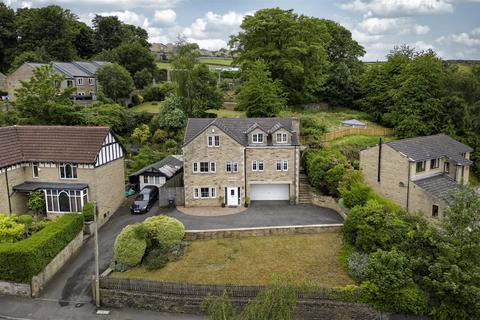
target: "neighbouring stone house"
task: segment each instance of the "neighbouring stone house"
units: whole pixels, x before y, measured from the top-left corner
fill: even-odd
[[[451,194],[459,189],[459,185],[468,183],[471,162],[470,157],[471,148],[443,134],[386,142],[360,152],[360,166],[366,181],[375,191],[398,204],[410,212],[420,212],[429,217],[442,217],[445,209],[451,200]]]
[[[52,62],[51,64],[54,70],[64,76],[64,80],[60,84],[60,88],[72,87],[76,88],[76,92],[72,97],[72,99],[79,103],[88,104],[95,100],[99,84],[95,74],[100,66],[110,63],[103,61],[93,61],[89,62],[75,61],[71,62]],[[6,90],[11,101],[16,99],[15,90],[21,87],[21,81],[28,81],[33,75],[33,71],[37,68],[47,64],[27,62],[23,64],[16,70],[7,76],[6,83]]]
[[[124,197],[124,149],[112,131],[107,127],[55,126],[12,126],[0,128],[0,212],[21,214],[27,212],[27,196],[30,192],[37,191],[44,192],[48,217],[70,212],[80,212],[86,202],[96,201],[101,223],[105,221],[122,204]]]
[[[183,148],[184,164],[184,174],[185,206],[219,206],[222,202],[229,206],[239,206],[248,201],[265,200],[289,200],[296,203],[298,199],[299,173],[299,124],[297,118],[236,118],[226,119],[218,118],[216,119],[189,119],[186,130]]]
[[[159,161],[151,165],[145,167],[136,172],[129,175],[129,182],[138,185],[138,189],[141,190],[146,186],[155,186],[159,188],[165,184],[169,180],[183,172],[183,155],[170,155]]]

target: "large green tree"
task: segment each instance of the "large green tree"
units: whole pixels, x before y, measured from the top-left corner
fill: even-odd
[[[14,51],[16,47],[16,42],[17,38],[16,33],[15,16],[15,12],[11,8],[7,7],[4,3],[0,3],[0,72],[6,72],[14,56]]]
[[[127,69],[133,77],[136,73],[144,69],[149,70],[152,74],[156,69],[155,58],[148,48],[144,47],[138,41],[133,43],[123,43],[112,51],[113,58],[115,62],[121,65]]]
[[[274,80],[280,80],[288,97],[289,103],[295,104],[315,101],[320,93],[328,78],[328,63],[327,46],[332,39],[323,20],[296,14],[291,10],[283,10],[279,8],[258,10],[253,16],[246,16],[241,25],[242,31],[230,38],[230,45],[236,55],[235,62],[239,64],[251,63],[259,59],[264,60],[268,67]]]
[[[263,61],[259,60],[246,67],[244,74],[245,74],[245,79],[239,89],[239,92],[237,97],[238,103],[238,109],[246,111],[248,117],[273,117],[286,106],[286,100],[284,97],[281,86],[278,80],[272,80],[266,65]]]
[[[132,78],[127,70],[123,67],[117,64],[108,64],[100,67],[97,72],[97,77],[100,84],[102,88],[103,93],[108,97],[116,102],[120,99],[128,98],[134,87],[134,83]]]
[[[22,86],[16,90],[16,94],[17,98],[15,102],[18,111],[23,122],[34,124],[49,125],[73,125],[78,123],[80,119],[75,106],[70,96],[74,93],[74,88],[60,88],[59,84],[63,81],[63,76],[57,73],[49,66],[43,66],[35,69],[33,77],[28,81],[22,81]]]

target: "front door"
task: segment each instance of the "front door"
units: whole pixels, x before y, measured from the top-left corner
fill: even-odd
[[[230,206],[238,206],[238,199],[237,188],[227,188],[227,205]]]

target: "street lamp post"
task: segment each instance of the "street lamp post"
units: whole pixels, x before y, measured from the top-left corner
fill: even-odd
[[[96,202],[94,202],[94,235],[94,244],[95,266],[95,298],[96,308],[100,307],[100,295],[99,276],[99,258],[98,237],[98,226],[97,211]]]

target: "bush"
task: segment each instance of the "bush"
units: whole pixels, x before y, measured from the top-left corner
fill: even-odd
[[[0,214],[0,243],[12,243],[20,240],[25,231],[25,225],[17,222],[17,216],[13,214]]]
[[[179,220],[163,215],[158,216],[150,217],[144,221],[144,225],[148,228],[149,232],[149,236],[152,241],[152,246],[163,250],[168,251],[176,245],[180,244],[184,236],[185,230],[183,225]]]
[[[365,276],[365,268],[368,261],[368,255],[360,252],[354,251],[347,258],[347,266],[349,275],[355,280],[360,282],[364,280]]]
[[[145,259],[144,264],[148,270],[153,271],[151,270],[156,270],[162,268],[166,265],[168,261],[167,254],[164,250],[160,249],[154,249],[150,252],[149,252]]]
[[[4,280],[24,283],[30,282],[32,277],[40,272],[70,241],[74,239],[83,228],[83,216],[79,214],[66,214],[52,222],[47,224],[42,230],[23,240],[16,243],[6,243],[0,245],[0,279]]]
[[[46,208],[45,204],[44,193],[39,191],[34,191],[36,192],[31,192],[28,194],[27,201],[27,207],[31,210],[32,210],[35,215],[40,215],[45,213],[46,212]]]
[[[339,183],[343,177],[345,170],[345,166],[342,164],[337,164],[337,165],[327,171],[325,179],[326,181],[328,190],[330,195],[337,197],[339,196],[339,192],[338,187],[339,187]]]
[[[175,140],[171,139],[167,139],[164,144],[164,146],[166,149],[170,149],[178,147],[177,146],[177,144]]]
[[[82,213],[84,217],[84,221],[94,221],[94,204],[89,202],[87,202],[84,206],[82,210]]]
[[[305,157],[306,169],[308,178],[311,185],[328,194],[329,190],[327,182],[327,172],[337,166],[339,166],[335,170],[330,173],[330,177],[332,185],[332,190],[337,194],[336,187],[341,177],[338,172],[343,170],[340,166],[349,167],[348,163],[344,156],[342,156],[338,150],[327,148],[323,148],[323,149],[311,151],[306,153]]]
[[[116,238],[114,246],[114,261],[116,265],[116,270],[120,271],[124,271],[129,268],[139,265],[145,253],[147,243],[145,239],[139,238],[139,233],[137,229],[139,226],[139,224],[134,224],[132,225],[127,225]]]
[[[340,191],[341,195],[344,200],[344,204],[349,208],[353,208],[357,206],[362,206],[366,204],[370,197],[372,193],[371,188],[367,185],[362,183],[358,183],[351,186],[349,190]]]
[[[143,103],[144,99],[141,95],[135,94],[136,95],[132,95],[132,102],[133,106],[135,106],[139,105]]]
[[[30,227],[32,225],[33,221],[33,217],[31,215],[25,214],[23,215],[18,216],[17,221],[19,223],[23,224],[28,227]]]
[[[157,129],[154,133],[152,138],[155,143],[160,143],[166,140],[167,136],[168,136],[167,132],[161,129]]]
[[[321,140],[322,136],[325,134],[326,130],[326,126],[313,117],[308,115],[302,115],[300,118],[300,131],[303,135],[308,136],[312,138],[317,141]]]
[[[144,101],[163,101],[174,89],[174,85],[168,82],[158,85],[152,85],[145,88],[144,93]]]

